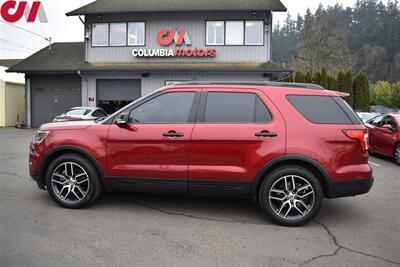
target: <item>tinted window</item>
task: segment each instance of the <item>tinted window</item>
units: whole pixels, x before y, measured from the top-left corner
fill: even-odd
[[[349,112],[345,112],[346,105],[333,97],[323,96],[309,96],[293,95],[287,97],[288,101],[308,120],[314,123],[323,124],[360,124],[359,118],[355,115],[356,119],[351,119]],[[346,107],[353,113],[349,107]]]
[[[393,117],[389,116],[387,116],[382,120],[382,124],[381,122],[380,126],[383,127],[383,125],[391,125],[392,129],[397,130],[397,125]]]
[[[180,93],[168,93],[164,94],[152,99],[140,106],[131,111],[129,119],[129,122],[134,123],[184,123],[188,122],[191,109],[195,94],[194,92],[184,92]]]
[[[207,100],[204,118],[204,122],[209,123],[261,123],[269,122],[272,120],[272,116],[260,98],[256,94],[246,93],[207,93]]]
[[[378,116],[368,121],[368,123],[375,126],[379,126],[379,125],[383,118],[383,116]]]

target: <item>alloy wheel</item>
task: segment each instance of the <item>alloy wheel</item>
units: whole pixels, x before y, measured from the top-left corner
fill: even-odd
[[[278,179],[272,186],[269,192],[268,200],[271,207],[275,214],[282,218],[286,220],[297,220],[302,218],[308,214],[312,209],[314,205],[315,201],[315,194],[314,190],[312,186],[305,178],[295,175],[288,175]]]
[[[395,157],[395,161],[399,164],[400,164],[400,144],[396,146],[394,156]]]
[[[54,192],[57,197],[62,201],[72,204],[77,203],[81,201],[85,198],[88,193],[90,185],[89,177],[87,173],[83,167],[78,164],[74,162],[65,162],[58,165],[54,170],[52,174],[51,180],[51,184]]]

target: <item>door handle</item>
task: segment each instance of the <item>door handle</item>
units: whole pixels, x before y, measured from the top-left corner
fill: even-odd
[[[183,137],[184,135],[183,133],[174,131],[173,130],[166,133],[161,134],[166,137]]]
[[[255,133],[255,136],[260,137],[276,137],[278,134],[276,132],[262,131],[260,132]]]

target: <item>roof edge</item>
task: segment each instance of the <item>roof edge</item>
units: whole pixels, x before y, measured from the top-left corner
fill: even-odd
[[[112,14],[124,14],[145,13],[169,13],[180,12],[184,13],[203,12],[232,12],[232,10],[230,9],[204,10],[187,11],[177,10],[171,10],[165,11],[161,10],[157,11],[151,10],[145,10],[134,12],[118,11],[106,12],[108,11],[100,12],[82,12],[78,10],[81,8],[65,13],[66,16],[72,16],[91,15]],[[256,11],[254,12],[261,11],[283,12],[287,12],[287,8],[283,5],[283,8],[265,9],[251,9],[233,10],[236,12],[251,12]]]

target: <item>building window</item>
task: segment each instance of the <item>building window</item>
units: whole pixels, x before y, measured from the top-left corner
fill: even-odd
[[[243,45],[244,43],[244,22],[242,21],[226,21],[226,35],[225,39],[226,41],[226,45]]]
[[[109,27],[108,23],[94,23],[92,26],[92,46],[108,46],[109,42]]]
[[[263,21],[246,21],[246,26],[245,33],[246,31],[245,38],[245,44],[248,45],[263,45],[264,41],[264,28]]]
[[[131,46],[141,46],[145,45],[145,23],[143,22],[130,22],[132,23],[128,23],[128,45]]]
[[[110,23],[110,46],[126,46],[126,23]]]
[[[209,45],[224,45],[224,36],[225,28],[224,21],[207,21],[206,26],[206,44]]]

